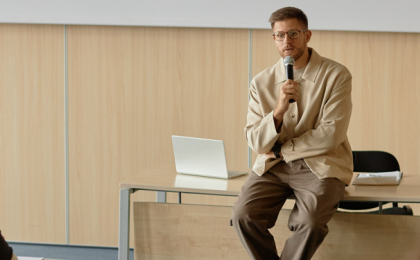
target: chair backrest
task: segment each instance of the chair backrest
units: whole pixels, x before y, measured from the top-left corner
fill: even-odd
[[[353,160],[354,168],[353,172],[379,172],[396,171],[400,171],[400,167],[398,162],[396,158],[391,154],[386,152],[380,151],[353,151]]]
[[[386,152],[380,151],[353,151],[353,160],[354,168],[353,172],[376,172],[399,171],[400,169],[399,164],[396,158],[391,154]],[[339,207],[343,209],[354,210],[360,210],[371,209],[379,206],[378,202],[359,202],[343,201],[339,203]],[[384,205],[389,202],[383,202]],[[395,206],[398,207],[398,205]]]

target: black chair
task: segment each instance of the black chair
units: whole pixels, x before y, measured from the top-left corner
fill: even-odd
[[[396,171],[400,171],[399,163],[395,157],[391,154],[386,152],[380,151],[353,151],[353,160],[354,168],[353,172],[379,172]],[[349,210],[363,210],[370,209],[378,207],[381,209],[383,205],[390,202],[382,202],[381,206],[379,202],[363,202],[343,201],[339,203],[339,208]],[[401,215],[413,215],[413,212],[410,206],[407,205],[402,208],[399,208],[397,203],[394,202],[392,208],[385,209],[381,210],[368,212],[363,212],[371,214],[374,213],[378,214]]]

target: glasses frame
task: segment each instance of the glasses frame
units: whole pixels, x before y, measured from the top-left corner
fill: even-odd
[[[295,39],[299,38],[301,32],[305,32],[310,30],[304,30],[292,29],[286,32],[280,31],[276,32],[272,35],[276,41],[282,41],[286,38],[284,38],[281,40],[277,40],[276,35],[276,34],[281,33],[279,32],[286,34],[284,35],[288,34],[286,35],[291,39]],[[299,32],[299,35],[295,38],[290,37],[289,32],[293,31],[295,30]]]

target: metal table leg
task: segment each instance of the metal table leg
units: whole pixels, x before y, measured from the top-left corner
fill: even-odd
[[[157,202],[162,203],[166,203],[166,192],[164,191],[157,191]]]
[[[130,221],[130,196],[132,192],[133,194],[133,189],[120,189],[120,194],[119,229],[119,243],[118,256],[118,260],[129,260],[129,243]]]

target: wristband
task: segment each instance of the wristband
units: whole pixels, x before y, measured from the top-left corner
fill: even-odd
[[[273,147],[273,152],[277,159],[283,158],[280,156],[281,148],[281,144],[279,144],[276,142]]]

